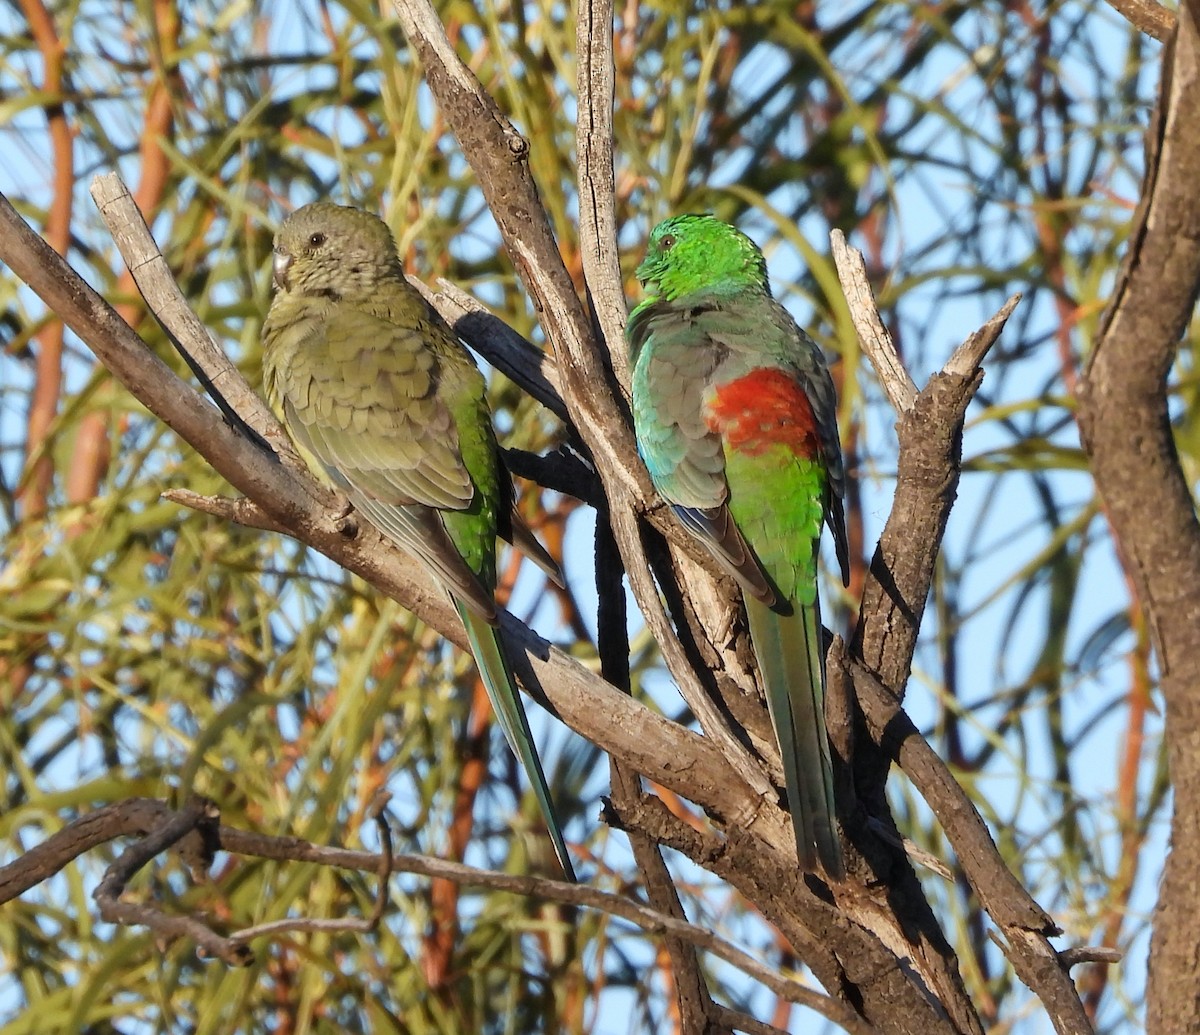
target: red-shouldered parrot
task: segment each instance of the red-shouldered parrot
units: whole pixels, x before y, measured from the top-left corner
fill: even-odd
[[[832,879],[844,878],[824,709],[824,665],[816,566],[823,523],[830,525],[845,578],[847,551],[842,499],[846,479],[837,434],[835,388],[819,348],[771,295],[763,253],[743,232],[709,215],[680,215],[661,222],[650,234],[647,256],[636,272],[647,296],[631,313],[626,330],[633,369],[633,411],[639,451],[656,487],[687,530],[701,541],[742,587],[752,642],[781,753],[800,865],[814,872],[816,859]]]

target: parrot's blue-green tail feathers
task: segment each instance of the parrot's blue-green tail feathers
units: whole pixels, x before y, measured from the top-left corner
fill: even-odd
[[[821,621],[817,606],[798,606],[791,615],[780,614],[747,595],[746,604],[752,640],[782,756],[789,804],[802,868],[813,873],[818,858],[827,876],[840,881],[846,874],[837,825],[832,770],[825,720]]]
[[[512,750],[520,761],[532,786],[547,826],[557,857],[567,878],[573,882],[577,880],[552,803],[548,786],[532,737],[526,716],[500,640],[499,629],[457,601],[456,606],[467,632],[474,657],[498,720]]]

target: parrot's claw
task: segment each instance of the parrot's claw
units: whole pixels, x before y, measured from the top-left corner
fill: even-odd
[[[360,532],[360,527],[353,504],[347,499],[341,497],[339,508],[334,516],[333,522],[336,530],[347,539],[353,539]]]

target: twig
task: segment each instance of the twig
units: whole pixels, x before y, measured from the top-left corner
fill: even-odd
[[[1018,293],[1010,297],[996,314],[958,346],[943,367],[943,373],[965,377],[973,376],[980,368],[985,355],[998,338],[1010,316],[1021,300],[1022,295]]]
[[[247,527],[284,534],[290,534],[290,529],[270,516],[254,501],[245,497],[206,496],[188,489],[179,488],[166,490],[160,494],[162,498],[200,512],[219,517]]]
[[[649,933],[680,938],[709,952],[757,980],[781,998],[813,1009],[856,1035],[872,1035],[876,1030],[847,1006],[807,987],[800,979],[779,974],[737,946],[707,930],[659,912],[623,896],[584,885],[534,876],[509,875],[419,855],[393,855],[379,799],[371,806],[383,840],[383,853],[316,845],[299,838],[253,833],[222,825],[213,847],[235,854],[284,862],[304,862],[379,875],[382,883],[371,918],[363,921],[297,921],[298,926],[264,925],[223,938],[192,918],[166,916],[153,909],[116,901],[129,877],[148,861],[191,832],[216,821],[217,811],[212,802],[194,797],[178,812],[156,799],[129,799],[81,818],[20,859],[0,869],[0,889],[32,884],[13,878],[19,871],[45,872],[46,850],[49,846],[58,869],[97,845],[149,826],[149,831],[110,867],[95,894],[106,919],[143,924],[164,935],[191,937],[207,952],[237,966],[250,962],[246,939],[284,930],[372,930],[386,903],[387,874],[406,873],[452,881],[461,885],[550,900],[596,910],[625,920]]]
[[[728,1030],[733,1031],[745,1032],[749,1035],[789,1035],[781,1029],[771,1024],[759,1021],[741,1011],[735,1010],[714,1002],[709,1006],[708,1019]]]
[[[168,915],[150,905],[120,901],[120,897],[129,881],[147,862],[192,832],[206,828],[209,836],[214,835],[219,812],[208,799],[192,797],[180,812],[169,815],[161,825],[122,853],[108,869],[93,894],[103,920],[127,926],[140,925],[150,928],[160,939],[187,937],[196,941],[205,952],[235,966],[249,966],[253,956],[246,947],[237,945],[218,935],[204,924],[190,917]]]
[[[375,821],[383,849],[379,857],[377,872],[379,883],[372,912],[367,918],[348,917],[336,919],[296,918],[270,922],[242,929],[229,936],[228,940],[235,944],[244,944],[259,938],[295,931],[346,932],[370,933],[378,927],[388,903],[388,887],[394,856],[390,828],[384,811],[391,797],[389,792],[381,791],[376,794],[367,810],[367,816]]]
[[[875,369],[885,394],[897,414],[903,414],[913,406],[918,393],[915,384],[904,367],[890,334],[880,319],[869,282],[864,258],[861,252],[849,246],[842,230],[834,228],[831,232],[831,249],[839,277],[862,348]]]
[[[1061,965],[1068,970],[1080,964],[1101,964],[1114,965],[1120,962],[1124,957],[1122,950],[1113,947],[1101,946],[1079,946],[1061,950],[1058,954],[1058,958]]]
[[[259,396],[251,390],[234,365],[214,341],[207,330],[185,300],[138,207],[120,176],[114,172],[98,175],[93,179],[90,192],[140,293],[176,348],[231,424],[255,439],[266,449],[291,451],[287,437],[274,416]]]
[[[1014,929],[1009,932],[1007,945],[995,929],[989,929],[987,935],[1003,952],[1023,982],[1035,992],[1059,1035],[1074,1035],[1091,1032],[1093,1028],[1079,998],[1075,984],[1069,973],[1070,967],[1083,962],[1118,962],[1122,954],[1118,952],[1115,960],[1108,954],[1113,951],[1098,947],[1080,947],[1057,951],[1039,933]]]

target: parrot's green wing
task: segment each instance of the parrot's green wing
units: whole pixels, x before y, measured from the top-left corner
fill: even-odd
[[[750,595],[769,606],[775,602],[774,590],[730,513],[723,442],[705,423],[704,408],[708,383],[728,353],[692,319],[683,319],[668,305],[650,302],[636,307],[626,328],[633,361],[633,395],[639,451],[659,492],[674,505],[676,515]],[[653,335],[654,348],[644,348]]]
[[[406,280],[388,226],[369,213],[318,202],[293,213],[276,234],[274,276],[279,288],[263,328],[264,387],[308,464],[344,489],[355,507],[377,528],[422,561],[449,593],[465,625],[472,651],[503,731],[531,781],[566,876],[575,877],[500,635],[495,598],[497,532],[521,539],[524,529],[508,515],[513,501],[486,403],[484,378],[449,328]],[[539,547],[537,559],[555,572],[557,568]]]
[[[841,505],[844,473],[837,436],[835,392],[819,350],[768,292],[761,253],[743,234],[709,217],[681,216],[653,230],[648,256],[637,272],[652,292],[631,314],[626,331],[633,364],[633,408],[639,451],[657,488],[682,522],[741,583],[759,672],[779,745],[800,864],[809,871],[819,862],[829,877],[840,880],[846,873],[837,826],[832,767],[824,715],[824,672],[816,561],[823,521],[833,529],[844,571],[847,555]]]
[[[268,371],[267,388],[297,444],[313,456],[372,523],[422,559],[445,581],[449,589],[489,622],[497,615],[492,594],[462,557],[435,510],[459,511],[468,508],[477,492],[460,453],[458,431],[447,395],[467,373],[452,367],[426,346],[421,329],[405,327],[358,309],[341,306],[335,312],[297,322],[278,331],[298,338],[288,350],[288,362]],[[465,356],[461,359],[481,381],[481,376]]]

